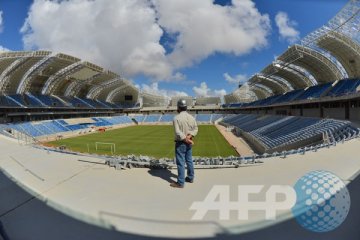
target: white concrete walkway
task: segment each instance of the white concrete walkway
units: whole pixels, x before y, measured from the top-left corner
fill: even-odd
[[[277,223],[291,217],[290,211],[278,212],[278,217],[276,221],[264,221],[264,213],[258,212],[252,212],[248,221],[239,221],[235,210],[231,215],[229,220],[220,220],[218,211],[210,211],[205,217],[203,221],[191,221],[192,217],[195,212],[189,209],[194,201],[203,201],[214,185],[229,185],[231,190],[231,200],[235,201],[237,197],[237,185],[264,185],[265,189],[271,185],[293,185],[303,175],[312,170],[327,170],[333,172],[348,183],[360,170],[360,140],[356,139],[328,149],[324,149],[304,155],[295,155],[289,156],[285,159],[279,158],[266,159],[262,166],[225,169],[217,169],[197,170],[195,183],[186,185],[184,189],[174,189],[169,187],[169,182],[176,179],[176,171],[164,170],[134,169],[118,171],[103,164],[103,160],[87,157],[50,152],[26,146],[21,146],[16,142],[0,135],[0,170],[9,176],[20,185],[50,206],[66,214],[78,219],[107,228],[114,227],[120,231],[151,236],[174,237],[180,238],[213,236],[219,233],[229,232],[237,233],[249,231]],[[264,199],[264,193],[254,196],[254,201]]]

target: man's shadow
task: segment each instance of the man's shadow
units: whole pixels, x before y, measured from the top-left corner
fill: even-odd
[[[6,235],[5,229],[2,223],[1,222],[0,220],[0,239],[3,240],[8,240],[10,239],[7,234]]]
[[[150,168],[148,171],[149,174],[155,177],[158,177],[170,183],[174,182],[174,180],[170,178],[172,177],[177,178],[177,175],[176,175],[169,170],[170,169],[164,168]]]

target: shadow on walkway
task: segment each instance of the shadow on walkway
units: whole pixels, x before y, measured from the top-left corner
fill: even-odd
[[[177,175],[173,173],[168,169],[159,169],[153,168],[148,171],[149,174],[155,177],[158,177],[170,183],[174,182],[174,179],[173,181],[172,177],[176,179],[177,177]]]

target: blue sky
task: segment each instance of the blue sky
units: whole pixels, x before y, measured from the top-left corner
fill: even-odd
[[[98,64],[116,72],[130,79],[145,91],[167,95],[183,93],[195,96],[201,94],[209,95],[232,92],[237,84],[226,81],[224,73],[233,78],[247,79],[273,61],[275,56],[280,55],[295,40],[281,35],[275,20],[280,11],[287,15],[287,25],[299,34],[294,37],[300,39],[327,22],[346,4],[347,0],[254,0],[255,6],[251,5],[232,7],[236,1],[221,0],[197,6],[184,5],[185,0],[155,0],[154,5],[149,7],[140,0],[131,5],[126,5],[123,0],[98,0],[91,4],[85,0],[69,1],[63,4],[59,0],[47,5],[50,1],[38,0],[0,0],[0,11],[2,11],[2,23],[0,35],[0,46],[11,50],[44,49],[64,52]],[[192,7],[209,14],[214,14],[214,19],[206,19],[190,14]],[[259,43],[250,44],[248,38],[235,38],[230,36],[241,36],[243,32],[253,34]],[[251,17],[259,20],[259,25],[253,25],[258,30],[248,29],[244,24],[252,21]],[[259,11],[250,17],[243,17],[244,8]],[[225,31],[218,41],[208,41],[219,35],[216,29]],[[21,30],[28,15],[30,20],[21,33]],[[146,9],[146,14],[142,17],[144,11],[137,13],[137,9]],[[76,12],[77,6],[82,11],[81,15]],[[187,23],[186,15],[193,19]],[[82,35],[77,32],[83,30],[87,30]],[[192,0],[192,3],[199,3],[200,0]],[[110,9],[105,4],[115,5]],[[245,3],[249,0],[236,0]],[[238,20],[245,23],[233,23]],[[114,7],[122,10],[114,11]],[[94,10],[100,15],[93,14]],[[207,35],[211,32],[216,35]],[[207,86],[201,85],[204,81]],[[219,25],[229,26],[223,28]]]

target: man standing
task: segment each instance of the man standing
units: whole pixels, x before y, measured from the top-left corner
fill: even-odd
[[[175,116],[173,122],[175,133],[175,151],[178,174],[177,182],[171,183],[170,187],[183,188],[185,181],[192,183],[194,180],[194,170],[192,158],[192,145],[194,144],[193,139],[198,133],[198,127],[196,121],[193,116],[187,113],[187,107],[186,100],[180,99],[177,103],[177,107],[178,115]],[[187,176],[185,179],[185,162],[187,167]]]

